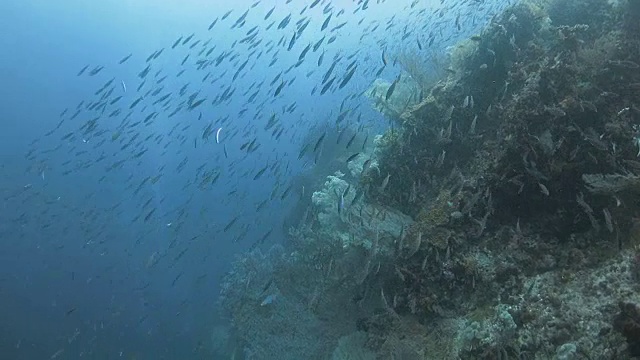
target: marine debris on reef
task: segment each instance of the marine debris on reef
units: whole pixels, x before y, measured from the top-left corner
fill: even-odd
[[[287,320],[279,325],[316,337],[315,358],[352,359],[624,359],[639,355],[640,251],[640,130],[640,42],[638,1],[552,0],[522,2],[503,11],[479,34],[459,44],[450,55],[447,72],[420,96],[399,81],[391,96],[387,96],[392,84],[377,82],[367,94],[376,108],[394,121],[394,126],[374,141],[375,149],[354,159],[349,182],[338,172],[314,193],[312,205],[291,235],[290,250],[274,255],[248,254],[228,277],[222,304],[231,310],[237,332],[252,346],[266,338],[259,333],[286,333],[269,319]],[[265,273],[272,277],[283,297],[270,309],[254,310],[261,300],[253,291],[265,282]],[[259,314],[249,315],[242,307],[250,307]],[[248,292],[236,293],[245,281]]]

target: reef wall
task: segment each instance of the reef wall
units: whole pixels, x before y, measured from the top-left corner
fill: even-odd
[[[285,247],[263,254],[257,250],[238,260],[234,272],[228,275],[221,303],[232,319],[239,341],[261,359],[275,358],[283,352],[309,359],[622,359],[640,355],[640,100],[640,1],[522,1],[495,18],[482,32],[458,44],[439,73],[442,77],[427,89],[405,79],[395,97],[385,96],[391,84],[376,82],[368,93],[373,105],[396,123],[375,141],[375,148],[349,165],[350,177],[336,172],[313,194],[313,204]]]

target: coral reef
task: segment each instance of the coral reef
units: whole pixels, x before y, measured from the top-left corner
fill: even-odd
[[[624,359],[639,355],[640,271],[640,71],[639,1],[632,0],[613,2],[602,0],[525,1],[507,9],[476,36],[452,49],[447,70],[428,89],[408,83],[388,97],[390,83],[376,82],[368,94],[377,109],[394,121],[395,126],[374,140],[375,148],[349,166],[350,177],[335,173],[313,194],[313,205],[299,226],[292,229],[286,256],[251,261],[258,270],[251,270],[241,261],[227,281],[224,304],[248,347],[270,359],[266,345],[300,354],[302,347],[280,344],[263,334],[280,334],[285,327],[306,334],[296,341],[308,342],[317,358],[352,359],[382,358],[389,359]],[[282,298],[266,309],[259,306],[269,276]]]

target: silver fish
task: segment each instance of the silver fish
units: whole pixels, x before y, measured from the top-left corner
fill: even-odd
[[[384,180],[383,181],[379,189],[380,192],[384,192],[389,182],[390,178],[390,173],[388,173],[388,174]]]

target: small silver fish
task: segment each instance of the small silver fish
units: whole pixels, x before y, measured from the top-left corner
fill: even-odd
[[[613,228],[613,223],[611,215],[608,209],[604,207],[603,212],[604,216],[606,225],[609,232],[612,233],[613,233],[614,229]]]
[[[544,184],[540,183],[538,183],[539,186],[541,191],[545,196],[549,196],[550,194],[548,189]]]
[[[380,192],[383,192],[387,186],[389,182],[390,178],[390,173],[388,173],[388,174],[384,180],[383,181],[379,189]]]
[[[275,294],[270,294],[261,302],[260,306],[264,306],[272,304],[277,298],[277,295]]]
[[[442,153],[439,156],[436,161],[436,164],[435,164],[438,168],[442,166],[444,162],[446,154],[446,150],[443,149]]]
[[[472,121],[471,126],[469,132],[470,135],[474,135],[475,134],[475,130],[476,128],[478,115],[475,115]]]

